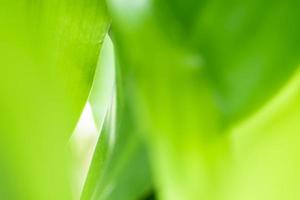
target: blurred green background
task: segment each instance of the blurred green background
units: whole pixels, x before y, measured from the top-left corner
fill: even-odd
[[[300,135],[300,74],[299,70],[300,42],[300,2],[293,0],[247,0],[241,1],[199,0],[0,0],[0,196],[1,200],[146,200],[152,199],[171,200],[300,200]]]

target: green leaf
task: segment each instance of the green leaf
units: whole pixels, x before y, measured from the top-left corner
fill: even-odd
[[[1,29],[0,40],[1,45],[0,50],[0,91],[1,95],[0,104],[1,115],[0,120],[0,168],[5,170],[0,172],[0,188],[4,188],[5,194],[0,193],[0,199],[48,200],[66,200],[71,199],[67,150],[67,143],[85,104],[91,85],[98,56],[103,38],[106,32],[110,21],[106,11],[105,1],[88,0],[90,1],[80,0],[73,1],[67,0],[21,0],[19,1],[1,1],[0,16],[0,25]]]
[[[122,199],[123,200],[137,200],[146,195],[151,190],[151,178],[150,169],[148,161],[148,157],[144,143],[137,133],[138,131],[134,124],[131,114],[132,112],[124,101],[123,93],[121,83],[118,87],[117,102],[116,101],[114,82],[114,53],[112,44],[108,37],[105,41],[94,83],[90,98],[91,103],[97,124],[101,132],[96,148],[81,198],[83,200],[97,199],[106,200]],[[106,115],[103,127],[100,126],[103,122]]]
[[[222,185],[223,180],[231,165],[232,159],[231,128],[251,116],[270,100],[291,76],[297,67],[299,60],[299,51],[298,46],[300,37],[299,10],[300,6],[298,2],[292,0],[286,1],[202,1],[198,4],[193,1],[157,1],[143,0],[136,2],[128,1],[110,0],[108,4],[114,21],[114,25],[112,31],[115,37],[117,53],[120,57],[120,61],[123,84],[136,107],[135,118],[141,130],[147,134],[148,147],[150,148],[156,186],[159,190],[159,197],[166,200],[199,199],[220,199],[218,190],[223,190]],[[195,6],[190,13],[186,11]]]
[[[231,166],[227,173],[227,178],[231,177],[229,182],[228,179],[223,185],[225,193],[222,193],[222,199],[239,200],[248,200],[252,199],[263,200],[279,200],[284,199],[291,200],[300,198],[300,193],[298,188],[300,175],[299,172],[300,161],[299,156],[300,151],[299,146],[299,136],[300,128],[299,124],[300,110],[300,74],[298,69],[295,74],[280,92],[262,109],[254,116],[233,130],[231,142],[232,142],[233,161]]]
[[[100,159],[100,154],[104,154],[103,149],[107,145],[107,141],[104,136],[99,140],[90,172],[92,177],[97,177],[97,182],[89,189],[92,189],[92,195],[82,199],[116,200],[120,199],[129,200],[137,200],[145,196],[151,189],[151,178],[150,165],[148,159],[148,155],[144,144],[132,124],[128,110],[123,110],[124,114],[117,113],[120,117],[116,118],[118,122],[116,128],[114,145],[110,149],[109,147],[105,159]],[[101,134],[106,135],[108,130],[105,127]]]
[[[213,90],[226,123],[233,123],[246,117],[260,107],[275,94],[295,70],[299,61],[299,50],[298,45],[300,41],[300,22],[297,20],[300,16],[298,10],[300,6],[299,2],[293,0],[285,1],[227,1],[225,2],[217,0],[211,1],[198,1],[192,0],[184,1],[154,1],[154,8],[158,7],[158,13],[165,13],[157,16],[156,21],[166,21],[170,26],[164,25],[172,30],[174,36],[184,30],[185,34],[178,42],[183,46],[189,46],[196,51],[198,55],[202,57],[203,61],[203,66],[206,74],[210,79]],[[170,33],[162,30],[162,34],[167,33],[164,37],[169,37]],[[164,7],[160,6],[163,2],[168,5]],[[171,11],[173,15],[168,15]],[[186,32],[188,29],[190,33]]]

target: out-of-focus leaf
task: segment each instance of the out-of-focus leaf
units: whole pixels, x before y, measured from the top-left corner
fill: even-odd
[[[221,101],[223,101],[222,106],[222,110],[229,119],[226,120],[237,120],[255,110],[273,96],[276,91],[287,81],[298,65],[299,59],[299,49],[297,44],[300,42],[299,31],[300,33],[300,23],[296,19],[300,17],[298,10],[300,6],[299,2],[291,0],[289,1],[248,1],[237,3],[232,3],[226,10],[220,2],[215,8],[209,8],[202,18],[205,19],[199,23],[199,32],[205,29],[207,32],[203,34],[203,38],[199,47],[204,49],[204,55],[207,56],[207,65]],[[209,13],[216,13],[211,18]]]
[[[96,75],[90,100],[98,127],[101,131],[98,143],[94,155],[93,159],[81,198],[83,200],[97,199],[102,200],[138,200],[149,192],[151,188],[151,183],[150,170],[146,148],[134,124],[131,114],[132,111],[128,109],[127,103],[124,103],[123,93],[121,83],[118,87],[117,101],[121,103],[116,104],[116,98],[113,93],[115,89],[113,86],[114,80],[114,54],[112,44],[107,36],[100,60],[98,71]],[[101,125],[105,115],[106,115],[105,121],[103,127]]]
[[[201,199],[218,199],[218,190],[230,165],[231,157],[230,134],[222,134],[228,130],[223,127],[235,126],[235,124],[256,111],[273,96],[296,69],[299,58],[299,51],[298,47],[300,26],[299,21],[299,3],[293,0],[285,1],[219,1],[205,1],[201,3],[170,1],[163,2],[147,0],[131,1],[109,0],[109,6],[114,22],[113,30],[116,40],[116,49],[120,57],[120,61],[123,84],[132,98],[138,112],[134,112],[135,117],[144,132],[150,132],[147,138],[155,171],[155,183],[159,190],[159,198],[166,200]],[[184,11],[192,5],[200,7],[193,8],[189,14]]]
[[[299,69],[288,83],[261,111],[241,125],[236,127],[233,131],[232,140],[232,149],[234,159],[227,176],[230,181],[225,182],[223,186],[225,193],[220,193],[220,198],[227,200],[248,200],[252,199],[261,200],[282,200],[280,199],[292,200],[300,198],[299,186],[300,172],[299,173],[300,161],[299,156],[300,150],[299,145],[300,137],[299,139],[300,128],[299,124],[300,114],[300,75]]]
[[[0,172],[0,188],[7,187],[6,196],[1,192],[0,199],[47,200],[66,200],[71,199],[69,179],[68,160],[65,154],[67,150],[67,143],[79,117],[89,93],[102,40],[107,30],[109,20],[104,1],[88,0],[26,0],[12,1],[2,0],[0,10],[0,67],[0,114],[0,164],[5,170]]]
[[[190,43],[186,41],[195,33],[195,29],[199,13],[201,13],[204,6],[207,0],[184,0],[186,1],[178,0],[152,0],[153,4],[155,16],[158,20],[160,27],[168,36],[168,38],[176,42],[180,41],[183,46]]]
[[[98,168],[100,173],[93,191],[92,199],[111,200],[117,199],[132,200],[137,200],[145,196],[152,189],[151,180],[150,165],[148,161],[148,155],[144,144],[135,129],[130,120],[130,115],[128,112],[124,112],[118,120],[115,136],[115,143],[111,152],[108,152],[107,158],[104,163],[102,170]],[[101,161],[102,160],[96,161],[97,157],[97,151],[96,149],[95,162]],[[101,137],[99,144],[101,150]]]
[[[165,25],[165,27],[178,27],[173,29],[173,36],[179,31],[190,30],[190,33],[185,33],[186,37],[182,37],[178,42],[184,46],[189,46],[197,52],[203,59],[203,66],[206,74],[210,79],[216,97],[221,111],[225,118],[226,123],[233,122],[245,117],[264,104],[288,79],[290,75],[295,69],[299,61],[300,24],[299,19],[300,15],[298,11],[300,7],[300,3],[294,0],[284,1],[253,1],[249,0],[243,1],[197,1],[193,0],[181,1],[164,0],[164,1],[154,1],[154,6],[161,14],[157,21],[165,21],[171,26]],[[165,31],[169,35],[164,35],[167,39],[172,33]],[[165,2],[165,7],[159,6]]]

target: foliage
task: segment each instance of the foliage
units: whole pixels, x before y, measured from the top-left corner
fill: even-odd
[[[299,50],[300,34],[300,3],[294,0],[279,1],[255,1],[144,0],[72,1],[66,0],[36,1],[22,0],[5,2],[1,12],[1,50],[0,108],[2,115],[0,119],[0,199],[28,199],[32,200],[53,199],[71,200],[68,172],[69,167],[66,145],[90,92],[90,101],[100,133],[98,142],[81,197],[82,200],[132,200],[147,199],[180,200],[217,199],[230,200],[289,200],[300,199],[298,188],[300,176],[299,142],[300,96]],[[94,73],[102,43],[111,23],[109,32],[112,42],[106,36],[95,77]]]

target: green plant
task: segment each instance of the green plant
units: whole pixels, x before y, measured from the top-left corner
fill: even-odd
[[[205,199],[218,200],[265,200],[300,199],[299,187],[299,139],[300,99],[299,50],[300,34],[299,14],[300,3],[294,0],[278,1],[245,1],[153,0],[130,0],[86,1],[82,0],[70,1],[33,1],[7,2],[1,10],[1,27],[5,28],[1,35],[1,68],[0,91],[3,97],[0,101],[0,109],[3,114],[0,118],[0,196],[4,199],[28,199],[32,200],[49,199],[71,199],[68,174],[69,165],[65,146],[90,92],[90,101],[101,133],[81,197],[82,200],[136,200],[140,199],[191,200]],[[91,88],[100,47],[108,30],[115,49],[107,36],[101,52],[100,61],[94,81],[102,83]]]

